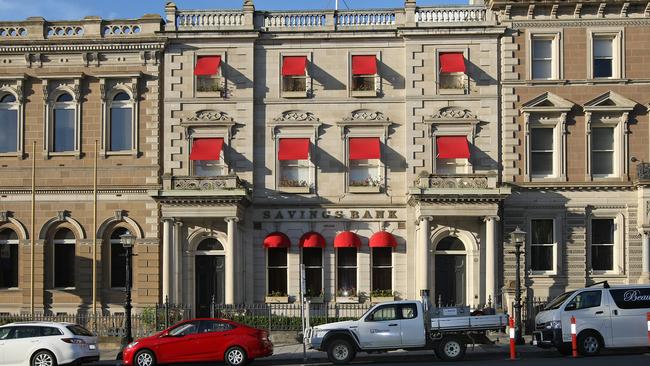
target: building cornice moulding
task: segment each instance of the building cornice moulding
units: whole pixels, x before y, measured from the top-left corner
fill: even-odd
[[[625,18],[621,19],[601,18],[596,18],[594,19],[557,20],[549,19],[542,19],[522,21],[513,21],[509,20],[503,22],[510,25],[510,28],[518,30],[518,29],[533,28],[548,28],[595,27],[647,26],[650,26],[650,18]]]
[[[165,42],[144,42],[140,43],[101,44],[60,44],[36,45],[32,44],[28,45],[0,45],[0,54],[6,53],[55,52],[73,52],[96,51],[132,51],[134,52],[146,50],[163,50],[165,47]]]

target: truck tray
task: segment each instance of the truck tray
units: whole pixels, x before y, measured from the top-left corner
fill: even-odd
[[[460,317],[435,318],[431,318],[431,330],[496,330],[506,326],[508,323],[508,315],[500,314],[498,315],[470,316]]]

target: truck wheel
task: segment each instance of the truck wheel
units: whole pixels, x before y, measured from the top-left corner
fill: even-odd
[[[464,341],[459,337],[455,336],[445,336],[438,344],[435,352],[438,357],[444,361],[456,361],[460,360],[464,357],[466,350],[466,345]]]
[[[329,361],[335,364],[346,364],[350,362],[354,359],[356,355],[356,351],[354,347],[347,340],[341,339],[337,339],[329,343],[327,350],[328,357]]]
[[[580,334],[577,339],[577,344],[580,355],[585,356],[594,356],[599,354],[603,346],[600,336],[595,332],[591,331],[587,331]]]

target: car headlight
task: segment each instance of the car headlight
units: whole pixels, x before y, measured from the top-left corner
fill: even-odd
[[[314,334],[314,338],[322,338],[326,335],[328,331],[326,330],[315,330],[313,334]]]
[[[553,321],[551,321],[547,323],[546,328],[549,329],[561,329],[562,327],[561,321],[557,320]]]
[[[127,348],[132,348],[136,346],[139,342],[135,341],[127,345]]]

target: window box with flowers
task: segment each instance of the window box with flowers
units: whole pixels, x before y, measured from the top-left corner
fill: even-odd
[[[359,303],[360,299],[356,291],[357,290],[352,288],[350,289],[339,289],[336,294],[336,302],[339,303]]]
[[[270,292],[265,298],[265,303],[289,303],[289,296],[285,293],[278,291],[273,291],[275,292]]]
[[[310,184],[306,180],[294,179],[284,177],[279,180],[279,187],[281,191],[289,193],[310,193],[311,189]]]
[[[391,290],[375,290],[371,291],[370,296],[371,303],[379,303],[393,301],[396,299],[396,293]]]
[[[349,191],[353,193],[379,193],[381,190],[381,182],[380,178],[376,177],[369,177],[365,179],[351,180],[349,186]]]
[[[307,289],[306,293],[304,295],[305,299],[315,304],[320,304],[324,303],[324,297],[323,292],[322,290],[317,292]]]

